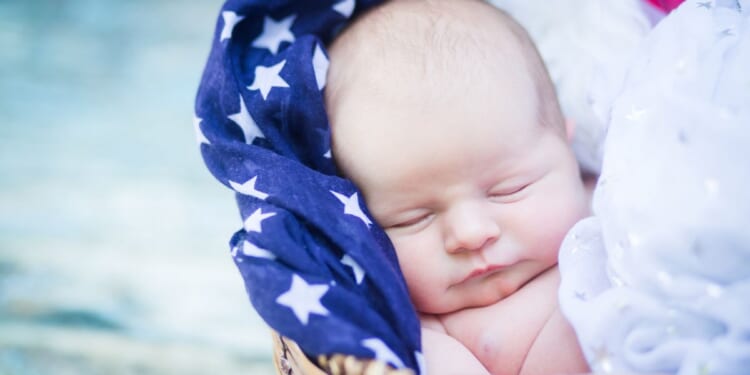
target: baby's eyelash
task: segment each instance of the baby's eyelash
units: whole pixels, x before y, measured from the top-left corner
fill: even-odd
[[[390,226],[390,228],[405,228],[409,227],[414,226],[424,221],[425,221],[431,217],[431,214],[426,214],[422,216],[421,216],[398,223]]]
[[[489,195],[493,197],[499,197],[510,196],[512,195],[520,192],[527,188],[531,184],[524,184],[526,185],[517,186],[519,187],[510,190],[495,192],[490,191]]]

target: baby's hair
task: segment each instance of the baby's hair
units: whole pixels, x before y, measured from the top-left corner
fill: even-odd
[[[525,29],[506,13],[481,0],[391,0],[373,8],[353,21],[334,41],[330,49],[332,67],[336,62],[336,58],[343,55],[349,66],[343,64],[332,69],[333,77],[329,72],[329,83],[326,91],[327,103],[335,103],[340,95],[346,95],[347,86],[353,81],[364,79],[356,67],[378,72],[368,79],[387,80],[389,73],[397,70],[419,76],[425,85],[438,85],[434,78],[442,75],[432,73],[451,67],[462,67],[462,74],[483,74],[488,71],[477,66],[491,67],[503,58],[520,57],[525,63],[523,68],[533,79],[539,102],[539,122],[564,133],[563,121],[555,90],[545,66],[534,44]],[[478,59],[477,63],[467,64],[467,59]],[[372,92],[373,95],[389,95],[384,92]],[[470,90],[470,86],[456,89]],[[377,88],[383,85],[370,85]]]

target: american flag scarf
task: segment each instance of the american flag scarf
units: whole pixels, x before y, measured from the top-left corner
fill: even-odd
[[[398,368],[410,368],[419,373],[421,361],[419,321],[411,303],[392,245],[382,229],[372,221],[357,188],[349,181],[338,176],[331,157],[329,126],[323,97],[328,61],[325,47],[350,18],[381,1],[377,0],[229,0],[223,5],[216,27],[211,49],[196,98],[194,124],[202,156],[210,172],[222,183],[234,191],[243,226],[230,239],[231,255],[243,278],[248,295],[254,307],[269,326],[298,343],[306,354],[313,357],[338,353],[381,360]]]

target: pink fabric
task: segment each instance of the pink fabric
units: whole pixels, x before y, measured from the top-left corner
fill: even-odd
[[[664,13],[668,13],[679,6],[684,0],[648,0],[649,3],[655,7],[663,11]]]

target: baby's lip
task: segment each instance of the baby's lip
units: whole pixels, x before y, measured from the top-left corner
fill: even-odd
[[[460,283],[463,283],[476,278],[487,276],[490,274],[495,273],[501,271],[508,267],[504,265],[488,265],[488,266],[480,268],[475,269],[463,279]]]

